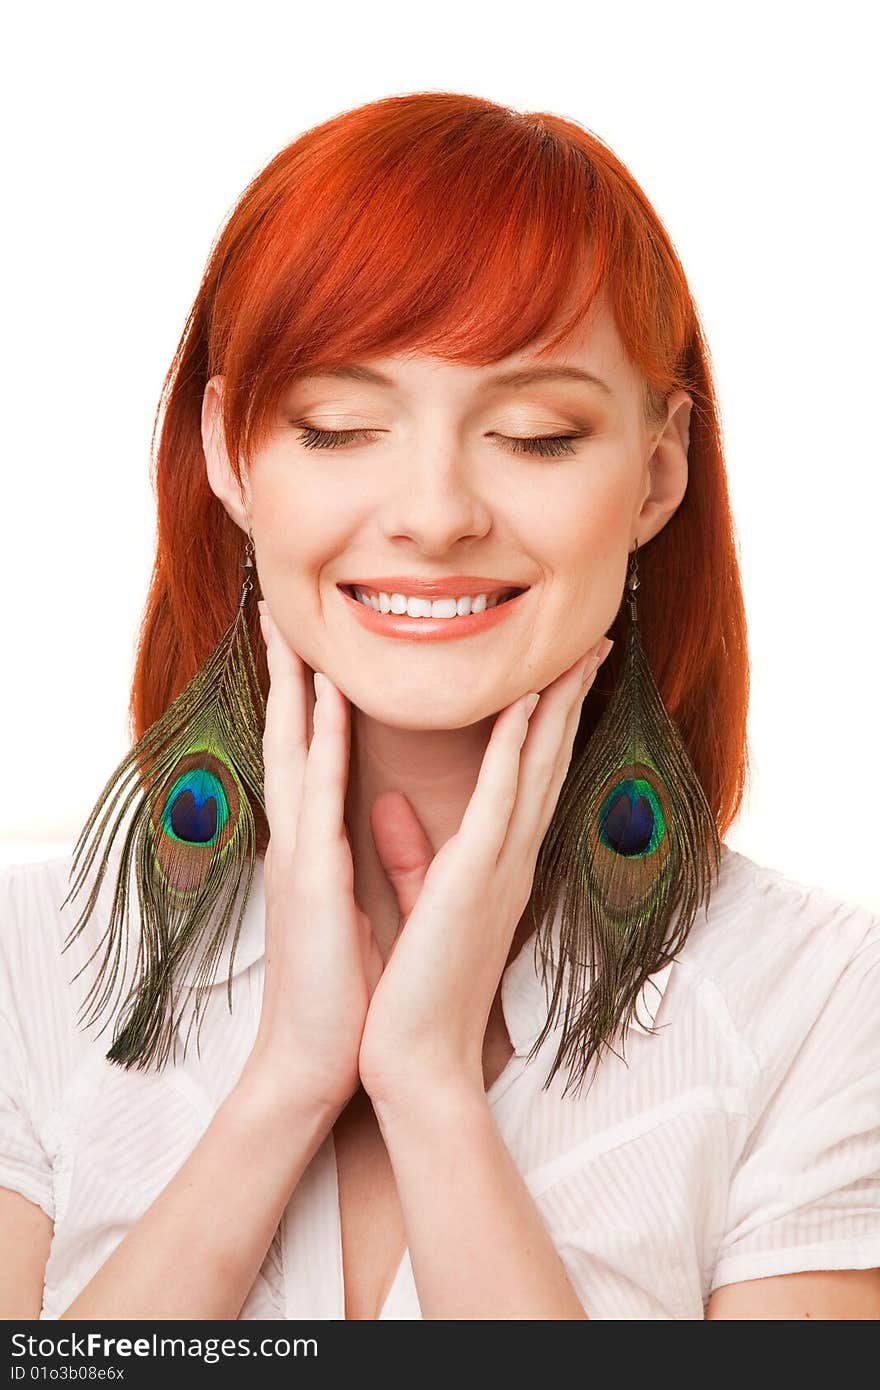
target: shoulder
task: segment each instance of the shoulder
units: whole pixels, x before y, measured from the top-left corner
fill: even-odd
[[[67,939],[79,915],[73,904],[64,905],[70,886],[71,857],[60,857],[49,860],[9,865],[0,870],[0,1014],[7,1037],[12,1039],[22,1068],[35,1092],[46,1089],[42,1098],[47,1104],[89,1043],[90,1033],[79,1028],[79,1014],[88,990],[89,972],[84,969],[99,943],[106,923],[107,896],[102,892],[87,928],[72,942]]]
[[[84,883],[74,875],[74,858],[70,855],[39,861],[7,865],[0,872],[0,984],[12,985],[16,996],[33,987],[48,988],[54,980],[70,981],[93,956],[105,935],[117,886],[118,849],[107,854],[105,870],[96,885],[94,874]],[[73,990],[74,997],[87,992]]]
[[[681,981],[700,994],[704,1007],[714,1013],[719,1024],[747,1046],[757,1067],[763,1069],[790,1059],[826,1011],[850,995],[854,998],[866,989],[880,992],[880,917],[865,906],[839,896],[817,884],[803,882],[724,846],[720,872],[707,904],[700,911],[677,961]]]
[[[19,996],[21,991],[52,974],[65,931],[61,908],[67,889],[68,858],[56,858],[50,860],[9,865],[0,870],[0,975],[7,991]]]
[[[724,846],[720,872],[706,905],[699,912],[684,949],[689,966],[722,984],[731,1000],[741,998],[742,1006],[750,1010],[781,988],[792,988],[792,971],[799,977],[820,966],[825,979],[842,970],[860,952],[875,947],[880,936],[880,916],[865,906],[839,896],[817,884],[803,882]]]

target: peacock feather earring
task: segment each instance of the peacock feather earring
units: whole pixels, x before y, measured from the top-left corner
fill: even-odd
[[[248,633],[247,606],[255,575],[253,535],[249,532],[240,597],[236,613],[210,656],[165,712],[139,739],[107,782],[76,843],[70,873],[71,889],[62,907],[79,894],[96,857],[101,855],[89,898],[63,949],[72,945],[91,915],[126,813],[135,802],[134,814],[124,832],[104,958],[82,1007],[89,1023],[102,1012],[116,982],[122,948],[128,949],[129,874],[133,865],[140,912],[140,931],[135,980],[120,1009],[107,1059],[125,1068],[164,1065],[176,1034],[174,979],[179,967],[187,967],[206,933],[208,937],[193,989],[212,982],[243,876],[245,885],[230,956],[227,992],[230,1009],[234,955],[254,871],[257,837],[251,799],[264,812],[262,741],[266,709]],[[200,1018],[203,996],[197,1002],[192,1022]],[[210,933],[205,928],[216,913]]]
[[[621,1022],[629,1022],[646,979],[671,960],[682,947],[702,902],[708,907],[712,881],[720,866],[721,846],[714,817],[683,740],[665,708],[645,657],[638,620],[636,594],[638,583],[637,541],[630,560],[624,594],[631,617],[620,678],[578,764],[571,768],[535,868],[541,894],[563,882],[559,950],[570,981],[564,1012],[563,1039],[551,1076],[566,1059],[578,1062],[584,1079],[590,1059]],[[563,968],[556,973],[549,1017],[536,1046],[544,1039],[561,1011]],[[666,939],[674,915],[674,931]]]

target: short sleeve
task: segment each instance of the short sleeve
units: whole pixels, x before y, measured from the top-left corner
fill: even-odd
[[[18,1191],[42,1208],[50,1218],[54,1219],[54,1191],[52,1166],[36,1133],[27,1109],[24,1063],[20,1041],[8,1018],[0,1012],[0,1186]]]
[[[33,1050],[34,1039],[44,1040],[55,1032],[48,1016],[52,997],[49,972],[39,973],[44,961],[40,924],[46,919],[45,887],[46,865],[8,866],[0,874],[0,1186],[20,1192],[55,1220],[53,1167],[40,1139],[38,1116],[46,1113],[41,1088],[44,1079],[38,1072]]]
[[[878,918],[842,970],[838,963],[834,983],[787,1070],[768,1098],[731,1177],[725,1234],[719,1244],[710,1292],[723,1284],[807,1270],[863,1269],[880,1266],[880,922]]]

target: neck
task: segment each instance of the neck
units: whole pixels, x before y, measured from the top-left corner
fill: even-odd
[[[344,815],[352,851],[356,900],[371,918],[379,949],[385,958],[399,926],[398,902],[375,851],[368,812],[376,798],[385,791],[398,790],[407,797],[424,829],[434,854],[457,832],[477,781],[481,764],[493,728],[495,716],[456,730],[406,730],[378,723],[352,707],[350,767]],[[509,959],[513,958],[532,929],[525,913],[516,933]]]

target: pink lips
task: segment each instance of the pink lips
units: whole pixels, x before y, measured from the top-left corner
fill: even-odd
[[[479,613],[447,619],[413,618],[405,614],[383,614],[360,602],[338,586],[346,603],[363,626],[376,634],[410,640],[430,641],[447,640],[479,633],[499,623],[516,611],[527,590],[506,601]],[[503,589],[505,585],[494,585],[494,590]],[[462,587],[458,592],[475,592]]]
[[[391,594],[395,592],[434,599],[451,596],[500,593],[527,587],[513,584],[507,579],[481,577],[470,575],[454,575],[428,579],[405,575],[373,577],[369,579],[348,579],[341,582],[340,587],[367,589],[377,594],[381,591]]]

